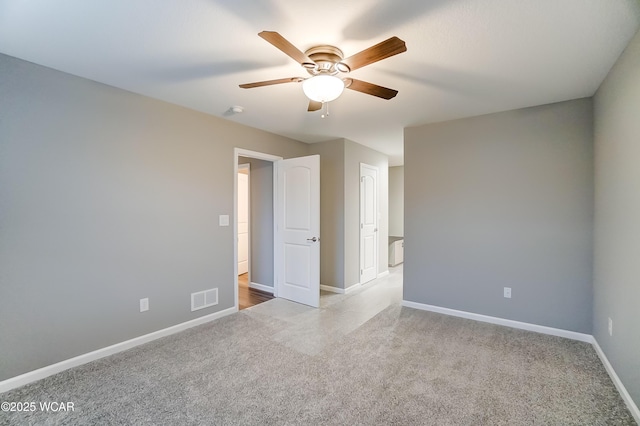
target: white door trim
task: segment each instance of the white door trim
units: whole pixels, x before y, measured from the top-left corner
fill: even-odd
[[[274,221],[273,225],[274,235],[274,254],[276,249],[276,220],[277,220],[275,208],[276,207],[277,183],[275,178],[277,171],[277,161],[283,159],[283,157],[235,147],[234,149],[233,164],[233,183],[234,181],[232,214],[233,220],[233,237],[234,285],[234,297],[236,311],[239,307],[238,292],[238,254],[237,239],[238,226],[237,215],[237,198],[238,184],[237,180],[238,168],[238,156],[253,158],[269,161],[273,163],[273,169],[274,177],[273,181],[274,200],[273,204],[274,210]],[[274,296],[277,297],[277,289],[275,285],[277,277],[275,275],[275,267],[274,269]]]

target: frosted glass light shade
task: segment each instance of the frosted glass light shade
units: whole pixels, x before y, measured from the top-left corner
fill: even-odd
[[[338,77],[330,75],[317,75],[303,81],[302,85],[305,95],[311,100],[319,102],[329,102],[338,98],[342,93],[345,86],[343,81]]]

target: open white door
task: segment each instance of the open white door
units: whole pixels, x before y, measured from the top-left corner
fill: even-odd
[[[320,286],[319,282],[320,244],[320,157],[316,155],[282,160],[277,162],[276,214],[277,220],[277,230],[275,260],[276,264],[276,280],[277,296],[315,307],[319,307]]]
[[[377,276],[378,252],[377,215],[378,208],[377,203],[377,182],[378,168],[362,163],[360,165],[360,283],[363,284],[375,279]]]

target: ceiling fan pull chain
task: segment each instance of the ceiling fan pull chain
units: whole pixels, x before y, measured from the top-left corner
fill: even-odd
[[[329,116],[329,102],[323,102],[323,106],[325,107],[325,113],[321,115],[321,118],[325,119],[324,118]]]

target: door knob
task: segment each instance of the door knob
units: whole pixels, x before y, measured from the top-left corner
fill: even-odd
[[[307,241],[315,242],[320,240],[318,239],[320,238],[315,237],[311,238],[308,238]]]

